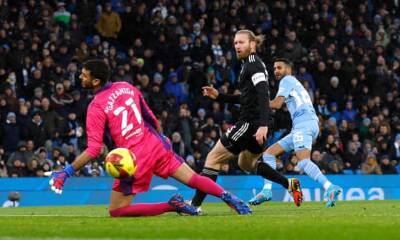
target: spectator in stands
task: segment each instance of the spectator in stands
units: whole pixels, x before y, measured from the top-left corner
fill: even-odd
[[[295,76],[296,76],[296,78],[304,84],[305,82],[309,82],[308,83],[313,93],[316,89],[316,87],[315,83],[314,78],[307,70],[306,66],[304,64],[299,66],[299,70]]]
[[[297,157],[294,155],[292,155],[289,161],[286,163],[285,168],[285,174],[291,175],[295,175],[300,174],[300,170],[296,167],[298,162]]]
[[[348,121],[344,120],[342,120],[338,128],[339,132],[339,139],[341,143],[343,146],[347,146],[348,142],[350,141],[352,136],[352,132],[355,126],[353,125],[355,124],[349,124]],[[345,147],[342,147],[342,151],[344,151],[343,148]]]
[[[41,147],[36,151],[35,156],[38,162],[39,167],[43,167],[46,164],[50,165],[48,166],[52,166],[54,165],[53,161],[48,158],[48,155],[46,149],[43,147]]]
[[[174,96],[178,105],[183,102],[187,101],[188,97],[188,93],[186,89],[185,90],[185,85],[181,82],[178,81],[178,74],[175,72],[171,72],[169,75],[168,79],[166,82],[164,89],[166,95]]]
[[[353,107],[353,102],[351,101],[347,101],[346,104],[345,108],[342,113],[342,115],[343,119],[349,122],[354,122],[356,120],[357,112]]]
[[[54,21],[57,23],[66,24],[64,25],[69,25],[69,24],[71,20],[71,13],[65,9],[65,3],[63,2],[58,2],[57,4],[58,10],[54,12],[53,17]]]
[[[196,162],[194,156],[192,155],[187,155],[186,160],[185,158],[185,162],[195,171],[198,172],[199,170],[197,168]]]
[[[393,144],[393,149],[391,155],[391,159],[392,159],[397,162],[396,163],[397,165],[400,161],[400,133],[396,133],[398,134],[396,135],[395,140]]]
[[[27,175],[28,177],[32,177],[36,176],[37,169],[38,171],[40,167],[39,166],[38,161],[35,156],[34,158],[33,158],[28,162],[27,167]]]
[[[314,150],[311,155],[311,160],[318,166],[322,173],[327,174],[328,168],[328,163],[323,160],[323,154],[318,150]]]
[[[60,116],[64,117],[67,115],[67,111],[73,102],[73,99],[70,94],[66,93],[64,85],[61,83],[57,83],[55,87],[55,91],[51,96],[51,103],[52,107]]]
[[[5,153],[3,148],[1,146],[0,149],[0,178],[8,177],[8,171],[5,158],[4,155]]]
[[[40,111],[36,111],[32,116],[32,120],[29,126],[28,127],[28,133],[29,131],[28,137],[34,141],[35,146],[45,146],[46,140],[47,142],[50,138],[50,132],[45,128],[45,124],[43,120],[42,119],[41,113]]]
[[[166,97],[162,91],[161,90],[161,85],[159,84],[154,84],[151,89],[150,93],[149,94],[149,105],[153,111],[157,114],[160,114],[165,107]],[[157,78],[161,78],[161,76],[157,74]]]
[[[175,153],[184,158],[185,157],[190,154],[190,146],[187,146],[182,139],[180,133],[178,132],[174,132],[172,135],[172,147]]]
[[[121,30],[121,21],[120,17],[118,13],[112,10],[112,8],[111,3],[107,3],[104,5],[104,9],[97,23],[96,22],[96,27],[101,36],[105,39],[109,41],[111,40],[111,43],[114,43],[118,35]]]
[[[58,129],[60,125],[61,117],[56,111],[51,108],[50,107],[50,103],[49,99],[45,97],[46,98],[42,98],[41,103],[41,116],[44,122],[44,125],[46,129],[49,133],[54,133],[55,131],[59,131]]]
[[[82,123],[85,122],[86,113],[86,109],[88,104],[88,100],[82,97],[82,95],[79,90],[75,90],[71,92],[71,94],[73,98],[73,102],[71,105],[71,111],[75,113],[77,116],[78,121]]]
[[[364,174],[382,174],[382,171],[378,163],[375,155],[371,153],[371,154],[368,155],[366,160],[364,163],[363,162],[361,167],[363,175]]]
[[[211,133],[211,131],[219,132],[219,125],[215,123],[214,119],[210,116],[206,118],[206,123],[204,125],[200,126],[200,128],[204,133],[209,134]]]
[[[328,164],[328,173],[333,174],[338,174],[343,172],[344,164],[342,158],[339,153],[338,151],[338,147],[334,144],[330,145],[330,146],[328,151],[324,153],[323,158],[322,156],[322,161]]]
[[[5,152],[8,155],[12,153],[17,150],[17,145],[20,140],[20,135],[21,137],[20,131],[20,127],[21,126],[17,125],[16,119],[16,115],[14,112],[10,112],[7,114],[7,118],[6,122],[1,124],[1,138]]]
[[[363,159],[362,160],[362,155],[360,151],[359,152],[360,148],[357,147],[357,143],[353,141],[350,141],[347,146],[347,149],[344,155],[344,165],[345,169],[350,169],[354,172],[352,173],[356,173],[356,170],[359,169]]]
[[[381,157],[380,162],[380,167],[383,175],[384,174],[396,174],[398,173],[396,168],[392,165],[388,155],[385,155]]]
[[[66,156],[62,153],[60,153],[57,158],[55,162],[54,169],[59,169],[67,167],[69,164],[66,160]]]
[[[26,104],[22,104],[24,105],[20,105],[20,107],[19,111],[17,115],[17,120],[19,128],[20,134],[20,138],[23,140],[27,140],[28,136],[28,126],[31,120],[28,110],[29,110]]]
[[[323,95],[319,100],[317,104],[316,109],[317,113],[324,117],[325,118],[329,116],[330,114],[329,107],[327,106],[326,99]]]
[[[25,167],[27,162],[29,161],[29,155],[31,155],[26,152],[26,142],[24,141],[20,141],[17,146],[17,150],[10,155],[7,161],[7,166],[12,169],[12,167],[15,161],[18,160],[19,160],[21,166]]]
[[[332,117],[336,120],[336,124],[337,123],[341,122],[342,116],[342,115],[338,110],[338,104],[336,102],[332,102],[330,105],[329,113],[330,111],[330,117]]]
[[[296,155],[292,154],[288,162],[287,160],[286,167],[286,174],[292,174],[296,175],[301,173],[300,172],[301,170],[297,167],[298,161]]]
[[[27,175],[27,171],[26,162],[23,162],[21,159],[15,158],[12,162],[11,168],[10,177],[26,177]]]
[[[341,86],[339,78],[336,76],[332,76],[330,80],[330,84],[327,90],[328,101],[330,102],[334,102],[338,103],[338,105],[342,107],[343,106],[342,103],[344,102],[345,96],[345,92],[342,86]]]
[[[174,127],[174,131],[178,131],[180,134],[185,145],[189,148],[192,141],[192,136],[194,135],[194,131],[195,131],[190,111],[189,110],[186,105],[181,105],[180,108],[179,117],[176,121],[176,126]]]
[[[61,133],[63,140],[64,143],[69,144],[73,146],[77,149],[78,147],[78,138],[82,137],[83,131],[83,130],[80,123],[78,122],[76,118],[76,114],[74,112],[70,112],[68,115],[64,125],[64,127]]]

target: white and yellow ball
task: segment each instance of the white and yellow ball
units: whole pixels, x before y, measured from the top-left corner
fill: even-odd
[[[105,162],[105,168],[109,175],[110,175],[115,178],[123,178],[133,176],[133,175],[136,171],[135,156],[129,149],[123,148],[116,148],[109,152],[106,157]]]

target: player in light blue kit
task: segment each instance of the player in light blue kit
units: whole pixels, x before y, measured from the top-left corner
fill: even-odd
[[[302,85],[292,74],[292,65],[290,61],[286,59],[280,58],[275,60],[274,65],[274,71],[276,79],[280,81],[278,92],[274,100],[270,101],[270,107],[276,109],[280,109],[285,102],[291,115],[293,126],[291,132],[286,136],[268,148],[263,154],[263,161],[275,169],[276,167],[276,156],[294,150],[298,161],[298,167],[304,171],[310,177],[321,184],[324,188],[327,199],[326,207],[333,207],[337,201],[338,195],[343,191],[340,187],[332,184],[320,170],[317,165],[313,163],[310,159],[312,143],[317,137],[319,133],[319,129],[318,118],[316,114],[309,95]],[[265,184],[263,190],[249,201],[250,204],[257,205],[263,202],[271,200],[272,196],[271,186],[272,182],[265,180]]]

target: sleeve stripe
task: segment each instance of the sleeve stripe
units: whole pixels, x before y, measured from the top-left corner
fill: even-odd
[[[251,78],[254,85],[255,87],[259,82],[266,81],[267,81],[266,77],[264,73],[259,72],[254,74],[253,74]]]

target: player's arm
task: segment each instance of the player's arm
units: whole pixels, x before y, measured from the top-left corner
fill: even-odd
[[[260,114],[259,117],[259,123],[260,125],[255,135],[254,135],[257,141],[260,145],[264,144],[267,136],[268,130],[268,125],[270,110],[269,104],[265,104],[269,99],[269,95],[268,76],[265,68],[258,64],[253,66],[249,69],[249,73],[253,84],[255,86],[257,99]]]
[[[280,109],[283,105],[283,104],[285,101],[285,97],[281,96],[279,96],[275,97],[273,100],[272,99],[269,103],[270,108],[276,109]]]
[[[269,106],[274,109],[280,109],[283,105],[284,101],[285,103],[286,98],[288,98],[290,93],[292,89],[293,88],[291,83],[290,76],[286,76],[282,78],[279,84],[279,88],[275,98],[271,101],[270,100]]]
[[[203,96],[205,96],[215,100],[222,103],[240,103],[240,94],[227,94],[219,93],[217,89],[216,89],[212,86],[205,86],[202,88],[203,92]]]
[[[51,177],[49,184],[51,185],[51,189],[55,192],[61,194],[63,186],[67,178],[72,176],[75,172],[80,169],[84,166],[90,161],[100,155],[103,145],[103,138],[106,121],[106,115],[102,108],[95,104],[91,104],[88,108],[86,121],[87,143],[87,147],[84,152],[79,155],[73,162],[71,165],[65,168],[60,171],[48,172],[46,175]]]
[[[270,112],[270,108],[269,105],[265,104],[269,99],[269,92],[267,78],[264,73],[260,72],[254,73],[251,77],[256,90],[257,101],[258,103],[260,115],[259,118],[259,122],[261,126],[267,126]]]
[[[93,159],[89,154],[84,151],[78,156],[76,158],[71,165],[75,171],[82,168],[84,166]]]
[[[217,98],[215,99],[219,102],[224,103],[231,103],[236,104],[240,103],[240,94],[227,94],[219,93]]]

